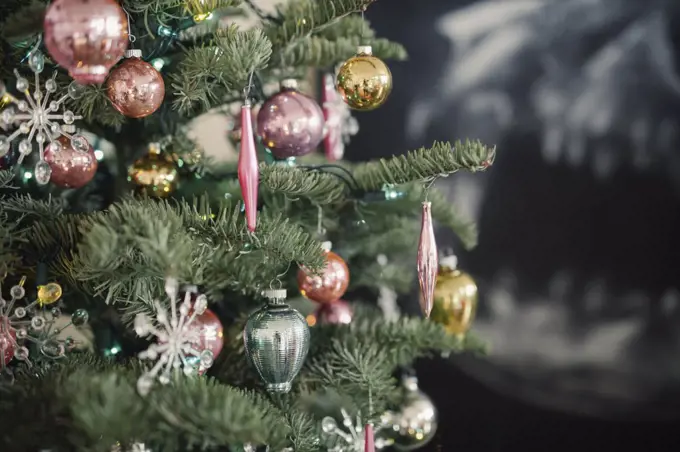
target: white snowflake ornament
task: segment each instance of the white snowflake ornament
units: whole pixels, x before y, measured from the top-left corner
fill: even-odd
[[[207,308],[207,298],[200,294],[192,304],[192,293],[187,291],[182,302],[178,304],[179,282],[173,278],[166,278],[165,291],[169,299],[170,305],[169,314],[157,299],[153,301],[156,314],[155,320],[143,313],[138,314],[135,319],[134,326],[136,333],[141,337],[154,336],[157,340],[137,356],[141,359],[156,361],[152,368],[146,372],[138,379],[137,386],[138,392],[143,396],[148,394],[156,379],[162,384],[169,384],[172,373],[178,373],[181,367],[185,375],[195,375],[200,368],[206,369],[212,366],[214,357],[210,350],[201,350],[200,330],[191,327],[197,315],[201,315]]]
[[[89,149],[89,144],[83,135],[75,134],[74,122],[83,118],[68,109],[60,113],[59,109],[67,99],[78,99],[82,94],[82,88],[74,82],[68,87],[68,93],[56,100],[49,101],[51,96],[57,91],[56,72],[45,83],[43,93],[40,82],[40,75],[44,69],[45,61],[44,55],[38,50],[34,49],[29,55],[28,60],[29,67],[33,71],[35,79],[35,89],[31,94],[29,81],[16,70],[14,71],[16,78],[16,89],[25,96],[21,100],[7,92],[4,84],[0,82],[0,94],[4,105],[13,104],[2,111],[0,119],[5,129],[18,124],[18,128],[8,136],[0,134],[0,157],[8,152],[13,141],[24,135],[18,145],[19,154],[18,163],[22,162],[26,156],[32,152],[34,140],[38,145],[40,155],[34,171],[36,182],[43,186],[49,182],[51,175],[51,169],[44,157],[46,140],[55,146],[60,145],[54,140],[62,135],[69,138],[74,149],[86,153]]]
[[[364,452],[365,442],[365,436],[364,423],[361,418],[361,414],[358,412],[355,421],[343,407],[341,411],[344,429],[339,427],[334,418],[330,417],[323,418],[321,423],[323,438],[328,445],[328,452]],[[384,428],[381,424],[374,426],[375,442],[375,449],[380,450],[394,443],[377,437],[378,432]]]
[[[71,336],[63,339],[59,336],[64,330],[72,325],[77,327],[84,326],[88,320],[88,312],[82,309],[75,310],[68,324],[57,328],[57,323],[61,315],[61,310],[57,305],[57,301],[61,294],[61,288],[53,282],[59,289],[59,294],[56,298],[44,299],[37,299],[30,303],[23,300],[26,294],[23,284],[26,280],[25,276],[18,285],[12,286],[9,292],[9,300],[3,297],[0,284],[0,369],[7,372],[7,365],[13,358],[31,365],[36,360],[43,358],[50,359],[56,359],[64,357],[67,351],[74,349],[78,344]],[[37,353],[33,354],[28,348],[34,348]]]

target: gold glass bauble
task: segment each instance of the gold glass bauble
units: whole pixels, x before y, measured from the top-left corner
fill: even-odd
[[[404,398],[398,411],[389,411],[381,416],[381,422],[378,436],[381,442],[390,445],[398,451],[410,451],[419,449],[427,444],[434,436],[436,432],[438,421],[437,411],[431,399],[418,388],[417,378],[413,377],[404,378]]]
[[[444,326],[447,331],[454,335],[463,335],[471,328],[476,312],[478,300],[478,288],[472,277],[468,274],[447,266],[440,266],[434,293],[434,305],[430,316],[431,320]]]
[[[129,169],[128,174],[128,180],[134,183],[140,192],[143,192],[151,196],[162,197],[166,197],[173,193],[177,187],[178,181],[178,175],[176,163],[172,159],[161,154],[159,145],[153,144],[149,148],[150,152],[145,156],[136,161]]]
[[[62,287],[57,283],[52,282],[38,287],[38,292],[37,296],[39,304],[42,306],[51,304],[57,302],[61,298],[62,294]]]
[[[380,59],[372,55],[372,50],[370,46],[360,46],[356,55],[343,63],[338,72],[336,80],[336,88],[346,104],[352,109],[366,111],[372,110],[382,105],[387,99],[392,89],[392,75],[387,65]]]

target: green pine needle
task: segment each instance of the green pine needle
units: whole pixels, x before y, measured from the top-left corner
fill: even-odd
[[[386,184],[397,185],[420,180],[426,180],[451,174],[463,169],[474,172],[483,170],[492,164],[495,157],[495,148],[490,148],[477,141],[468,141],[462,142],[458,141],[453,145],[448,142],[435,142],[431,148],[423,148],[390,158],[358,165],[355,170],[355,177],[360,187],[367,191],[378,191]]]

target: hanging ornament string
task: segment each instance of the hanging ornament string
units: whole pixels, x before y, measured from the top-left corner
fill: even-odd
[[[136,36],[132,33],[131,22],[132,22],[132,18],[129,12],[124,8],[123,9],[127,17],[128,39],[130,44],[128,48],[132,49],[136,40]]]

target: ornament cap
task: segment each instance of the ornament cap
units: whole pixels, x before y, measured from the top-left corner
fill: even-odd
[[[327,252],[330,252],[332,248],[332,242],[330,241],[323,241],[321,245],[322,249]]]
[[[440,262],[440,266],[451,270],[455,270],[457,268],[458,260],[457,256],[455,255],[451,255],[441,258]]]
[[[368,45],[362,45],[357,47],[357,54],[362,55],[372,55],[372,46]]]
[[[263,292],[263,296],[268,299],[271,300],[281,300],[286,298],[287,296],[287,290],[285,289],[268,289]]]
[[[160,143],[156,142],[151,142],[153,143],[149,143],[148,148],[150,154],[160,155],[161,153],[161,147]]]
[[[141,58],[143,54],[141,49],[129,49],[125,51],[125,58]]]
[[[415,376],[411,375],[403,378],[403,384],[404,388],[408,391],[416,391],[419,389],[418,384],[418,378]]]
[[[76,133],[76,129],[75,125],[71,124],[65,124],[61,126],[63,132],[71,134]]]
[[[299,85],[297,80],[292,78],[288,78],[281,81],[280,84],[281,89],[298,89]]]

